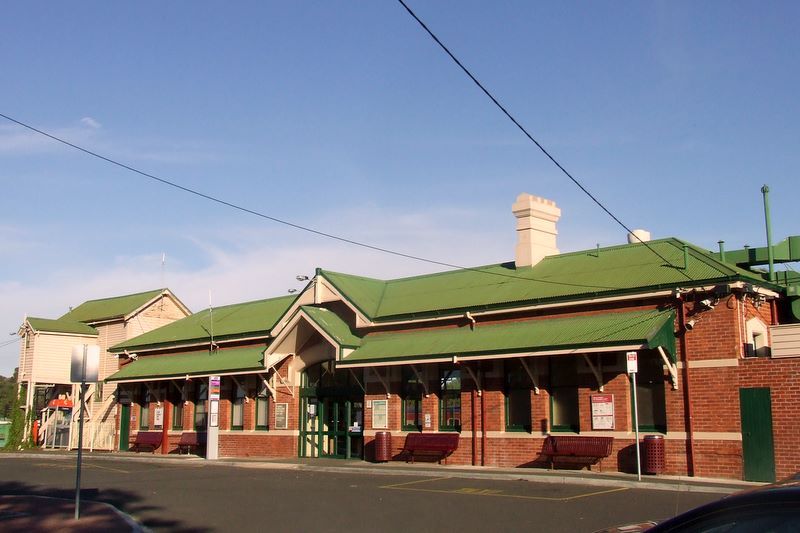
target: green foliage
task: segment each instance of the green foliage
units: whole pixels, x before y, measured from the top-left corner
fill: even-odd
[[[21,388],[12,406],[12,421],[5,447],[7,449],[20,449],[25,447],[29,447],[29,443],[24,441],[26,422],[25,411],[20,407],[24,406],[26,392],[25,388]]]
[[[12,407],[16,399],[17,375],[18,369],[15,369],[12,377],[5,378],[7,377],[0,376],[0,418],[11,418],[12,412]]]

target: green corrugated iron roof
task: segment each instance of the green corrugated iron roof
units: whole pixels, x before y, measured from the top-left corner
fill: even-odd
[[[308,306],[302,306],[301,310],[306,313],[309,317],[341,346],[351,348],[361,345],[361,338],[354,334],[347,323],[343,320],[334,312],[324,308]]]
[[[152,379],[164,379],[178,377],[211,375],[219,373],[245,372],[264,369],[263,358],[264,346],[255,346],[220,350],[212,353],[207,350],[189,352],[171,355],[158,355],[142,356],[122,367],[118,372],[106,378],[106,382],[137,381]]]
[[[320,271],[343,295],[370,319],[376,322],[444,314],[460,311],[513,306],[543,302],[575,300],[589,297],[608,296],[672,287],[739,281],[766,284],[764,280],[757,274],[717,260],[707,251],[674,238],[668,238],[643,244],[638,243],[549,256],[532,267],[516,269],[513,263],[500,264],[387,281],[378,280],[325,271]],[[683,244],[688,246],[689,262],[684,268]]]
[[[57,319],[57,320],[33,317],[28,317],[27,321],[33,330],[37,332],[66,333],[85,335],[97,335],[98,333],[96,329],[81,322],[63,319]]]
[[[361,347],[336,364],[341,366],[393,362],[399,363],[410,360],[449,358],[453,356],[465,357],[500,354],[548,352],[562,350],[574,350],[578,352],[593,348],[638,345],[646,345],[651,348],[662,346],[674,357],[675,351],[675,340],[673,332],[675,313],[671,309],[612,313],[564,318],[555,318],[488,325],[477,325],[473,330],[468,326],[401,333],[374,333],[364,336]]]
[[[213,308],[213,313],[207,309],[118,344],[109,349],[113,352],[118,352],[154,348],[179,344],[188,344],[210,340],[212,331],[215,341],[219,341],[258,336],[266,336],[278,320],[290,307],[296,296],[282,297],[248,302]]]
[[[87,301],[76,307],[59,319],[88,323],[122,317],[126,316],[162,293],[165,289],[158,289],[145,292],[108,298]]]

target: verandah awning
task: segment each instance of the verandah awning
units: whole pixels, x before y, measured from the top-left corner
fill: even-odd
[[[477,325],[473,330],[469,326],[402,333],[372,333],[363,338],[361,347],[336,364],[340,367],[359,367],[446,361],[491,359],[504,356],[529,356],[633,350],[663,347],[674,363],[676,354],[673,327],[675,315],[673,310],[647,310],[562,318],[554,318],[488,325]]]
[[[105,382],[126,382],[149,381],[190,376],[195,377],[224,374],[231,374],[264,371],[263,358],[264,346],[246,347],[224,349],[213,352],[206,350],[172,354],[142,356],[138,359],[126,365],[114,374],[106,378]]]

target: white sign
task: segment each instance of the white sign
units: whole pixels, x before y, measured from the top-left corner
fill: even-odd
[[[592,430],[612,430],[615,428],[614,421],[614,399],[612,394],[596,394],[590,396],[592,423]]]
[[[638,373],[638,357],[636,351],[631,351],[626,353],[627,361],[627,373],[629,374]]]
[[[163,407],[156,407],[154,411],[154,426],[157,427],[163,427],[164,409]]]
[[[430,413],[426,413],[424,416],[424,427],[427,428],[431,428],[432,424],[431,415]]]
[[[275,403],[275,429],[288,429],[288,403]],[[316,407],[316,405],[312,404],[308,407]]]
[[[99,346],[81,344],[83,345],[75,345],[72,350],[71,364],[70,381],[74,383],[97,382],[99,373],[100,350]]]
[[[388,428],[388,400],[373,400],[372,403],[373,408],[372,425],[372,429],[384,429]]]

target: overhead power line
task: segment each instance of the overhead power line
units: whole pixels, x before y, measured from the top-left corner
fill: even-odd
[[[506,117],[566,176],[586,195],[618,224],[661,259],[671,266],[675,266],[667,259],[637,235],[615,215],[557,160],[548,150],[527,131],[522,125],[464,65],[428,27],[403,0],[398,0],[408,13],[461,69],[481,90]],[[687,273],[681,271],[684,276],[693,280]]]
[[[466,267],[451,263],[430,259],[377,246],[329,233],[281,219],[222,199],[179,184],[175,182],[138,169],[73,143],[4,114],[0,113],[1,117],[20,126],[96,158],[144,177],[215,203],[264,219],[323,237],[367,249],[434,265],[525,281],[590,289],[622,289],[623,287],[584,284],[517,276],[475,268]]]

